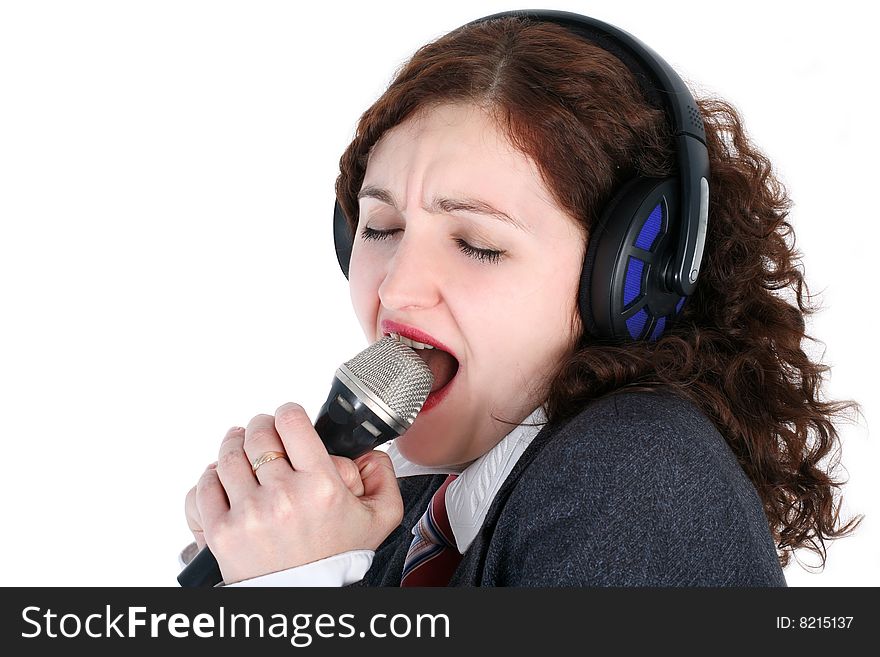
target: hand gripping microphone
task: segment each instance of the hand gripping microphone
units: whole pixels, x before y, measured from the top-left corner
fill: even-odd
[[[344,456],[353,459],[402,434],[411,426],[430,393],[435,378],[424,360],[412,349],[387,335],[367,348],[337,369],[327,399],[321,408],[314,426],[330,454]],[[177,581],[184,587],[211,587],[223,581],[220,569],[209,548],[205,546],[178,575]]]

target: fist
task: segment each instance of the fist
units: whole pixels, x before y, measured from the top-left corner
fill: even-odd
[[[403,504],[390,459],[385,452],[374,450],[353,460],[329,455],[303,408],[289,402],[278,408],[275,415],[256,415],[245,428],[231,428],[221,443],[217,462],[206,469],[186,500],[187,522],[199,547],[209,546],[227,584],[304,564],[354,549],[376,549],[402,520]],[[251,464],[268,452],[278,452],[286,456],[269,461],[254,470]]]

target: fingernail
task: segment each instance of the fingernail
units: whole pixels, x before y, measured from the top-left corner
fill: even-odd
[[[217,462],[212,462],[214,463],[210,463],[207,467],[207,469],[216,469],[217,465]]]
[[[244,427],[236,426],[234,426],[229,429],[227,433],[233,433],[241,431],[245,431]]]

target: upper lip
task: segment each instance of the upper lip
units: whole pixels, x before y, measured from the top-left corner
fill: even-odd
[[[450,354],[457,360],[459,360],[455,352],[450,348],[427,333],[417,328],[413,327],[391,320],[382,320],[381,327],[383,334],[395,333],[406,338],[435,347]]]

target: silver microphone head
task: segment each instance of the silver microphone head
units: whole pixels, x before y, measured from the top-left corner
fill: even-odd
[[[390,420],[397,425],[398,433],[403,433],[414,421],[430,393],[434,380],[433,374],[427,365],[413,350],[390,336],[385,336],[342,365],[337,372],[337,377],[369,392],[367,400],[381,405],[383,410],[391,415]]]

